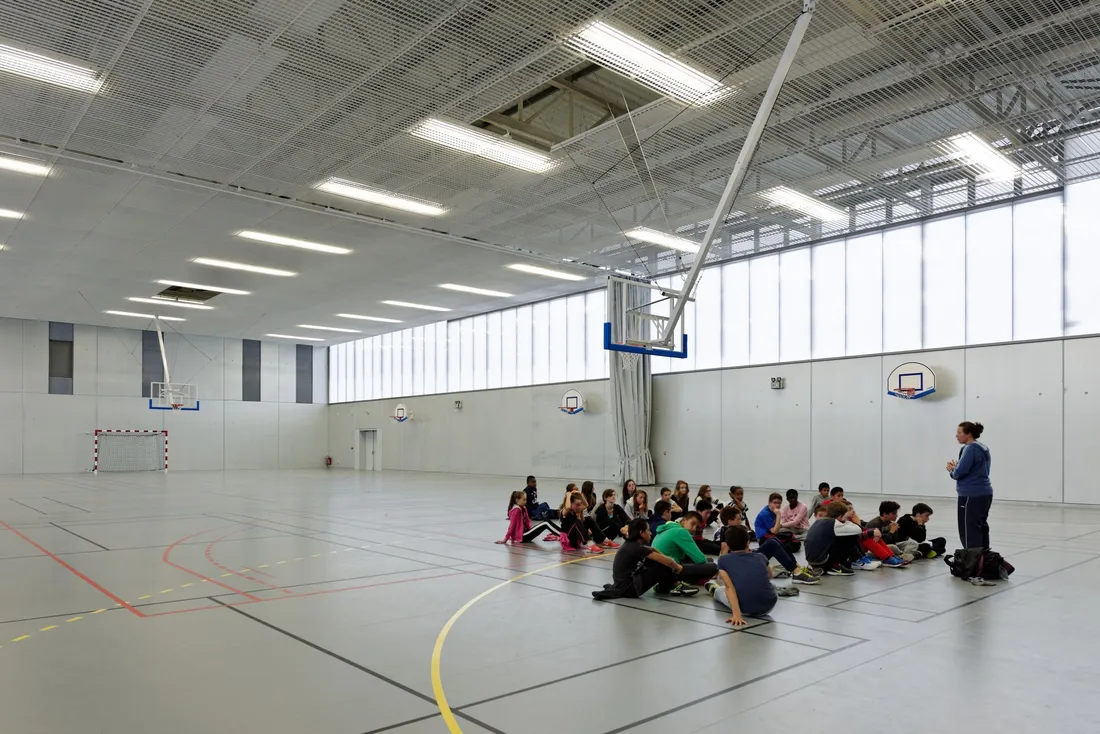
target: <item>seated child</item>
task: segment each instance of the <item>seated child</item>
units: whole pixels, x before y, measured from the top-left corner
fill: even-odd
[[[605,585],[603,590],[591,592],[596,600],[606,600],[618,598],[637,598],[656,585],[658,593],[670,593],[677,588],[677,575],[684,569],[681,565],[647,545],[651,538],[648,520],[637,518],[629,523],[626,534],[627,539],[615,555],[612,570],[612,584]],[[698,587],[684,587],[680,590],[684,596],[691,596],[698,592]]]
[[[811,585],[819,583],[819,578],[810,569],[799,566],[791,553],[775,538],[769,538],[760,542],[755,552],[761,554],[770,561],[775,560],[784,569],[776,574],[777,578],[791,577],[794,583]],[[720,555],[725,555],[731,551],[725,541],[725,529],[732,527],[744,527],[740,515],[735,508],[728,506],[720,512],[720,521],[722,526],[715,535],[715,541],[720,543]]]
[[[901,539],[899,535],[899,525],[897,521],[898,512],[900,505],[895,502],[887,500],[880,503],[878,516],[867,522],[866,527],[880,530],[883,542],[890,548],[893,553],[908,562],[913,560],[916,556],[919,545],[917,541],[909,539]]]
[[[768,504],[757,514],[754,525],[754,529],[757,540],[760,541],[777,535],[781,529],[780,518],[780,512],[783,499],[779,493],[774,492],[769,495]]]
[[[651,534],[656,535],[658,528],[662,525],[671,521],[672,512],[676,505],[668,500],[662,499],[656,503],[652,516],[648,520]]]
[[[752,527],[750,527],[748,517],[749,509],[744,501],[744,491],[742,487],[736,485],[730,487],[729,493],[730,499],[730,505],[738,509],[741,514],[742,525],[749,531],[750,541],[757,539]]]
[[[608,489],[603,492],[602,502],[595,512],[596,525],[607,538],[613,539],[620,535],[627,537],[627,527],[630,521],[622,507],[615,503],[617,492],[613,489]]]
[[[736,526],[725,529],[726,543],[732,551],[718,558],[719,582],[711,581],[706,584],[707,590],[717,602],[730,609],[732,615],[725,621],[737,627],[746,625],[744,616],[760,617],[769,614],[777,603],[779,592],[771,581],[771,573],[767,558],[749,550],[748,533],[744,527]],[[792,595],[788,591],[798,592],[792,587],[786,587],[783,596]]]
[[[780,529],[790,530],[798,539],[803,539],[809,527],[809,511],[806,504],[799,502],[797,489],[787,489],[786,495],[787,503],[782,505],[780,512]]]
[[[690,497],[688,484],[683,479],[676,482],[675,488],[672,494],[671,501],[680,506],[682,512],[687,512],[689,509]]]
[[[587,550],[593,553],[601,553],[603,548],[617,548],[619,545],[607,539],[596,524],[593,518],[587,518],[583,515],[587,505],[579,491],[572,494],[567,505],[561,509],[561,532],[559,537],[563,550]]]
[[[862,539],[861,544],[865,552],[874,559],[880,561],[883,566],[894,569],[903,567],[909,564],[913,557],[911,556],[907,559],[898,554],[895,548],[891,548],[884,540],[882,530],[875,528],[871,528],[859,518],[851,502],[846,499],[842,497],[835,497],[831,504],[842,504],[848,508],[850,521],[862,528],[875,530],[873,535]]]
[[[692,537],[696,528],[701,522],[701,517],[697,512],[687,511],[679,522],[670,521],[659,526],[652,542],[654,548],[684,566],[679,576],[681,582],[689,584],[702,582],[714,576],[718,567],[713,563],[708,562],[706,557],[695,543]]]
[[[809,509],[809,515],[814,516],[818,507],[829,500],[830,494],[830,485],[826,481],[819,484],[817,495],[812,498]]]
[[[696,504],[696,510],[703,519],[696,528],[693,534],[693,538],[696,544],[703,553],[712,556],[717,555],[722,551],[719,543],[711,540],[705,539],[703,534],[704,528],[717,518],[718,514],[713,508],[709,499],[701,499]]]
[[[682,514],[683,510],[678,503],[672,501],[672,490],[667,487],[663,487],[660,491],[660,499],[670,503],[671,510],[673,515],[677,515]],[[655,504],[654,512],[656,512],[656,506]]]
[[[630,520],[638,518],[648,519],[650,513],[648,507],[648,494],[643,490],[638,489],[633,494],[625,506],[625,513]]]
[[[701,502],[706,501],[711,502],[711,508],[716,512],[708,521],[708,517],[704,515],[704,521],[707,525],[717,520],[717,512],[723,508],[723,504],[716,502],[712,496],[711,489],[709,485],[704,484],[699,487],[694,503],[694,509],[702,513],[699,506]]]
[[[556,533],[558,529],[548,521],[542,521],[535,525],[532,524],[526,509],[527,494],[523,491],[514,491],[511,495],[508,509],[509,523],[504,539],[496,541],[497,544],[504,544],[511,540],[512,544],[533,542],[542,532],[549,530]]]
[[[864,537],[871,538],[877,531],[873,529],[865,530],[851,520],[852,512],[845,503],[835,501],[830,503],[827,509],[827,518],[818,521],[811,525],[804,544],[807,563],[818,568],[825,567],[827,575],[838,576],[853,576],[853,569],[864,570],[872,570],[882,565],[877,561],[865,557],[861,541]]]
[[[941,537],[928,540],[926,525],[933,512],[932,508],[924,503],[916,503],[913,508],[911,514],[903,516],[897,520],[898,529],[897,533],[898,539],[915,541],[918,543],[917,556],[930,559],[946,553],[946,539]]]

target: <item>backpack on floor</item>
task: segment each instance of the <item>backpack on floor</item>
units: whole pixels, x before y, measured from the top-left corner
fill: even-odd
[[[952,575],[963,579],[980,578],[986,580],[1007,580],[1015,570],[1014,566],[1008,562],[998,553],[990,550],[976,549],[959,549],[951,556],[945,556],[945,562],[948,566]]]

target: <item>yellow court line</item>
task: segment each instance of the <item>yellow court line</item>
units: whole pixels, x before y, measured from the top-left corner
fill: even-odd
[[[39,629],[40,632],[47,632],[51,630],[56,629],[57,625],[52,625]]]
[[[70,619],[66,620],[67,623],[71,623],[83,619],[83,617],[81,616],[77,616]]]
[[[454,613],[441,630],[436,640],[431,659],[431,678],[433,693],[443,719],[451,734],[463,734],[447,702],[440,675],[441,659],[444,643],[452,627],[465,612],[481,600],[501,588],[511,583],[544,571],[601,557],[601,555],[592,555],[547,566],[515,576],[494,586],[474,597]]]

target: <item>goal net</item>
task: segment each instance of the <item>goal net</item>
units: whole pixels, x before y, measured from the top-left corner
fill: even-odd
[[[96,430],[95,435],[95,450],[93,472],[123,472],[168,471],[168,447],[166,430]]]

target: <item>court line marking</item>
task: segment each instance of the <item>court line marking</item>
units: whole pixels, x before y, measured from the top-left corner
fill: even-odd
[[[439,633],[434,646],[431,661],[431,679],[433,694],[447,728],[451,734],[462,734],[462,730],[458,723],[447,701],[440,674],[442,650],[447,637],[454,625],[462,615],[477,603],[494,592],[512,583],[544,571],[590,560],[601,557],[600,555],[591,555],[554,564],[527,572],[501,582],[482,592],[468,601],[451,616]]]

